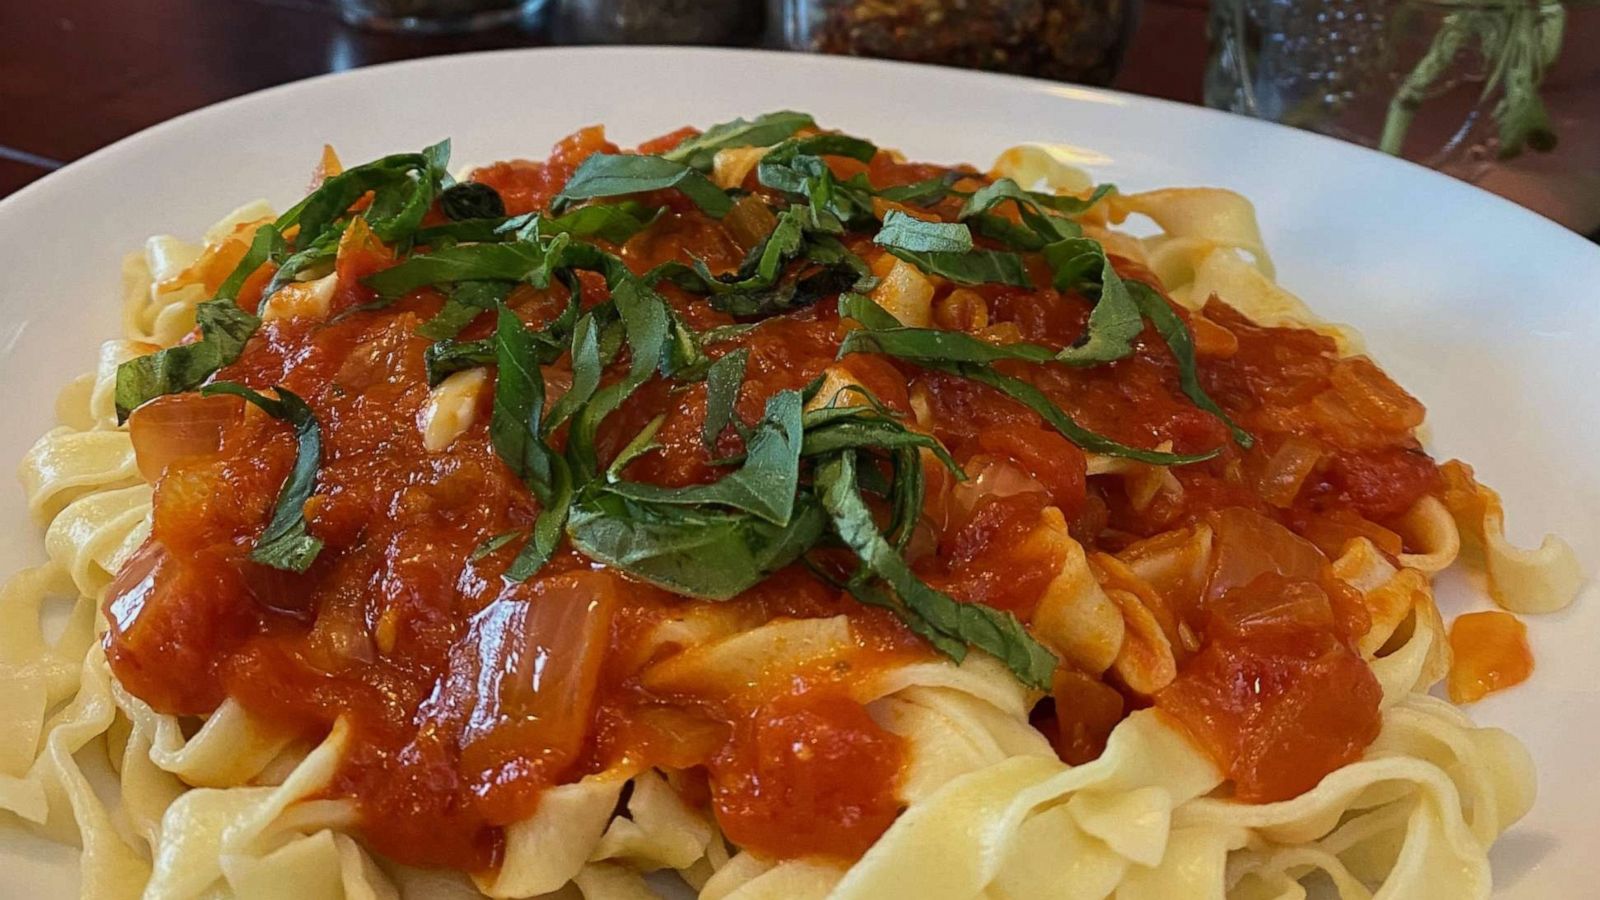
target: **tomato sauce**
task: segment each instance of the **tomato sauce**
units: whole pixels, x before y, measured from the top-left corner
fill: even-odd
[[[163,712],[201,717],[230,697],[275,727],[315,742],[343,717],[353,740],[327,795],[355,799],[365,840],[398,861],[482,871],[498,864],[505,825],[530,815],[545,788],[613,767],[671,769],[735,842],[765,856],[857,857],[893,822],[906,749],[850,692],[871,671],[933,654],[887,611],[863,606],[797,565],[724,605],[686,600],[599,568],[566,547],[529,583],[502,580],[515,548],[473,557],[486,538],[530,526],[539,505],[493,451],[486,394],[473,423],[442,452],[425,448],[418,419],[429,397],[418,326],[439,309],[443,297],[425,289],[378,310],[357,278],[393,264],[390,250],[353,225],[338,250],[340,286],[327,319],[269,321],[220,378],[295,391],[315,410],[324,443],[318,486],[306,509],[309,530],[326,548],[303,576],[267,568],[248,558],[296,454],[290,427],[232,399],[167,396],[133,414],[135,445],[156,446],[171,420],[204,419],[182,446],[147,450],[161,459],[151,539],[122,570],[108,595],[107,659],[124,686]],[[1002,364],[1005,373],[1031,381],[1080,423],[1125,443],[1192,453],[1222,448],[1216,459],[1172,470],[1182,490],[1135,503],[1116,478],[1089,478],[1087,456],[1024,407],[987,386],[879,356],[835,357],[846,329],[830,301],[772,318],[709,353],[750,352],[736,414],[753,424],[774,392],[803,387],[835,365],[938,438],[974,478],[960,484],[929,459],[925,519],[906,554],[923,578],[960,599],[1030,615],[1063,562],[1030,539],[1052,507],[1091,553],[1205,521],[1240,538],[1246,556],[1173,614],[1198,640],[1172,685],[1153,698],[1131,698],[1097,678],[1063,669],[1038,720],[1068,762],[1092,760],[1126,709],[1154,702],[1227,769],[1241,799],[1290,797],[1361,752],[1377,733],[1377,682],[1353,647],[1366,625],[1326,566],[1343,535],[1391,535],[1386,552],[1403,550],[1387,523],[1440,484],[1437,469],[1413,437],[1422,407],[1366,361],[1339,359],[1329,338],[1303,330],[1257,326],[1216,300],[1198,317],[1204,386],[1259,443],[1243,451],[1219,422],[1180,393],[1175,361],[1148,329],[1130,359],[1091,368]],[[841,658],[748,692],[652,691],[642,673],[677,648],[654,641],[662,623],[708,615],[738,631],[783,618],[849,617],[854,642]],[[597,443],[603,462],[658,416],[657,448],[628,465],[627,478],[674,487],[716,480],[722,472],[700,440],[706,387],[649,382],[603,423]],[[1079,337],[1092,305],[1077,294],[988,285],[964,293],[946,320],[1059,347]],[[667,191],[664,216],[616,251],[638,272],[669,258],[731,269],[745,250],[724,228]],[[499,162],[472,175],[497,189],[511,214],[542,209],[590,153],[617,151],[598,127],[563,140],[546,162]],[[946,171],[879,157],[848,167],[880,185],[910,183]],[[521,287],[508,303],[528,323],[546,323],[561,310],[561,294]],[[700,298],[663,286],[673,309],[697,330],[733,322]],[[211,288],[233,265],[220,256],[193,276]],[[603,283],[582,275],[585,304],[604,297]],[[261,293],[265,268],[240,296],[247,305]],[[880,252],[859,235],[850,244],[872,262]],[[715,455],[742,449],[730,428]],[[692,132],[682,131],[650,145],[658,151]],[[488,334],[487,316],[463,336]],[[545,378],[570,378],[563,360]]]
[[[1452,653],[1451,667],[1446,684],[1451,701],[1458,703],[1476,702],[1488,694],[1520,684],[1532,675],[1534,661],[1528,642],[1525,623],[1508,612],[1494,610],[1460,615],[1452,624],[1449,637]]]

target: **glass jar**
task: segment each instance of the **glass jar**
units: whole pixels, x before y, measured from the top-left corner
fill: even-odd
[[[552,35],[559,43],[731,44],[750,43],[759,37],[762,25],[763,0],[556,0]]]
[[[1600,230],[1600,53],[1600,3],[1588,0],[1212,0],[1209,27],[1212,47],[1204,86],[1207,105],[1333,135],[1429,165],[1507,196],[1583,233]]]
[[[376,31],[446,34],[468,32],[513,25],[529,28],[535,27],[547,0],[336,0],[335,5],[341,18],[346,24]]]
[[[1138,0],[769,0],[768,29],[770,43],[790,49],[915,61],[1103,85],[1112,81],[1137,20]]]

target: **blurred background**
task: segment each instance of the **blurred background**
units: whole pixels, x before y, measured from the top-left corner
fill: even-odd
[[[1600,0],[167,0],[0,0],[0,197],[134,131],[204,105],[288,81],[380,62],[468,51],[563,44],[625,43],[748,46],[912,60],[1102,86],[1218,108],[1313,130],[1417,161],[1511,198],[1590,238],[1600,239]]]

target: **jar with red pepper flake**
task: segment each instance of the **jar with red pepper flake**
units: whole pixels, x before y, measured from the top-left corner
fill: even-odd
[[[915,61],[1103,85],[1112,80],[1137,20],[1139,0],[769,0],[769,37],[772,43],[790,49]]]

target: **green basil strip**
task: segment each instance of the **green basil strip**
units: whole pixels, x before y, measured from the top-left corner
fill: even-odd
[[[841,318],[853,318],[867,328],[877,331],[893,330],[903,327],[898,320],[869,297],[856,292],[843,292],[838,299],[838,312]]]
[[[456,184],[442,191],[439,197],[440,209],[446,217],[453,221],[502,218],[506,216],[506,210],[502,197],[491,185],[470,181]]]
[[[854,451],[846,451],[818,462],[815,478],[820,500],[831,518],[839,538],[856,554],[866,569],[889,585],[906,609],[944,635],[990,653],[1008,667],[1025,685],[1046,690],[1059,660],[1032,637],[1012,614],[979,604],[962,603],[922,582],[879,530],[856,484],[856,460]]]
[[[461,243],[500,242],[515,238],[512,230],[507,230],[506,226],[517,219],[492,218],[455,221],[419,229],[413,236],[414,245],[436,248]]]
[[[964,253],[974,249],[970,230],[963,224],[924,220],[897,210],[890,210],[883,220],[883,224],[873,240],[877,244],[886,248],[923,253]]]
[[[891,201],[923,206],[930,206],[950,196],[966,197],[967,193],[954,189],[954,183],[965,176],[958,172],[952,172],[910,184],[892,186],[880,189],[876,192],[879,197]]]
[[[592,482],[573,504],[567,531],[574,545],[590,558],[675,593],[703,599],[725,600],[744,592],[801,556],[818,541],[827,518],[809,492],[798,495],[787,525],[780,526],[752,514],[634,501],[615,493],[599,481]]]
[[[967,645],[964,641],[944,635],[926,619],[908,609],[906,605],[869,583],[865,577],[857,577],[842,585],[859,603],[891,610],[903,621],[914,634],[929,642],[937,651],[958,663],[963,661],[968,651]]]
[[[702,427],[702,442],[708,451],[715,457],[717,442],[724,430],[735,421],[735,408],[745,374],[750,349],[741,347],[715,361],[708,370],[706,379],[707,389],[706,412]]]
[[[436,341],[452,339],[483,313],[494,309],[506,299],[512,287],[512,283],[495,281],[464,281],[456,284],[438,313],[416,329],[418,334]]]
[[[275,223],[282,232],[294,225],[300,226],[293,248],[299,250],[310,246],[363,196],[370,190],[378,194],[367,214],[368,222],[377,236],[387,242],[399,241],[416,231],[432,202],[438,186],[446,180],[450,143],[447,139],[426,149],[421,153],[393,155],[349,169],[324,181],[321,186],[281,216]]]
[[[558,456],[553,459],[553,476],[549,491],[550,500],[543,504],[537,516],[528,541],[522,546],[504,576],[511,581],[523,581],[535,574],[548,562],[558,547],[569,517],[574,494],[574,487],[570,470],[565,460]]]
[[[1077,343],[1062,350],[1056,357],[1057,361],[1071,365],[1090,365],[1122,359],[1134,353],[1133,342],[1144,329],[1140,310],[1100,244],[1088,238],[1068,238],[1045,247],[1042,253],[1054,272],[1056,288],[1064,290],[1084,280],[1099,284],[1099,292],[1084,334]]]
[[[570,418],[591,399],[600,383],[605,363],[600,346],[600,327],[592,314],[587,314],[579,319],[573,331],[571,342],[572,383],[567,392],[552,405],[545,427],[547,436]]]
[[[116,373],[115,404],[119,423],[124,422],[134,409],[156,397],[195,389],[213,374],[239,357],[247,341],[260,327],[261,321],[257,316],[239,307],[236,301],[246,279],[263,264],[284,253],[285,244],[277,228],[269,223],[257,230],[245,255],[212,297],[196,306],[196,320],[201,336],[198,341],[166,348],[121,364]]]
[[[815,414],[826,410],[807,411],[801,455],[807,457],[823,456],[842,450],[890,450],[927,448],[959,480],[966,480],[965,472],[937,439],[932,436],[912,431],[901,424],[862,407],[840,408],[846,414],[832,417],[830,421],[819,421]]]
[[[685,487],[670,487],[634,482],[619,482],[610,486],[609,491],[634,501],[671,506],[724,506],[754,515],[777,526],[786,526],[794,512],[795,497],[798,487],[800,454],[803,437],[801,396],[797,391],[785,390],[775,394],[768,400],[763,418],[753,430],[743,464],[716,482]]]
[[[1011,178],[1000,178],[976,191],[969,197],[957,217],[962,221],[975,214],[988,211],[1008,200],[1017,203],[1019,209],[1028,207],[1048,209],[1062,215],[1078,215],[1085,212],[1115,190],[1114,186],[1108,184],[1098,185],[1088,198],[1059,195],[1024,190]]]
[[[396,265],[368,276],[363,282],[383,297],[399,297],[423,287],[450,282],[483,280],[516,281],[532,280],[542,272],[546,273],[560,249],[553,243],[547,247],[533,241],[463,244],[437,249],[429,253],[413,255]]]
[[[878,150],[871,142],[841,134],[824,133],[803,138],[792,138],[779,144],[763,156],[757,167],[759,182],[770,188],[809,196],[811,180],[829,171],[821,160],[822,156],[840,156],[868,163]]]
[[[1081,226],[1065,216],[1082,213],[1114,189],[1109,185],[1098,186],[1089,199],[1025,191],[1010,179],[1003,178],[985,186],[970,196],[957,216],[959,221],[970,222],[979,233],[1019,250],[1039,250],[1056,241],[1082,236]],[[989,211],[1007,201],[1015,202],[1022,221],[1021,225]]]
[[[468,369],[490,365],[496,361],[495,341],[493,337],[470,341],[458,341],[451,339],[437,341],[424,350],[424,360],[427,379],[430,387],[435,386],[451,374]]]
[[[250,554],[252,561],[278,569],[300,573],[306,572],[323,548],[323,542],[308,533],[303,507],[314,491],[321,459],[321,438],[318,423],[312,411],[299,396],[281,386],[274,388],[277,398],[268,397],[238,383],[223,381],[201,387],[200,394],[207,396],[226,394],[243,398],[271,416],[292,425],[295,433],[297,448],[294,464],[279,493],[272,515]]]
[[[471,562],[478,562],[518,539],[523,535],[521,531],[514,530],[495,535],[483,541],[468,555]]]
[[[710,345],[738,339],[747,335],[760,326],[758,322],[717,326],[700,333],[700,338],[702,345]]]
[[[1167,466],[1184,465],[1208,460],[1218,455],[1220,448],[1200,454],[1177,454],[1131,447],[1078,425],[1045,394],[1028,382],[1007,376],[981,366],[950,366],[946,370],[997,389],[1028,407],[1066,438],[1085,450],[1109,456],[1122,457],[1149,464]]]
[[[883,330],[861,329],[850,332],[840,345],[839,356],[860,352],[875,352],[919,362],[989,364],[1010,359],[1040,364],[1055,361],[1056,352],[1047,347],[1026,343],[995,345],[961,332],[919,328],[897,327]]]
[[[541,422],[544,404],[544,382],[539,366],[539,343],[510,309],[502,306],[499,310],[493,343],[498,370],[490,428],[491,440],[497,453],[516,476],[526,483],[543,505],[552,500],[557,454],[544,442]]]
[[[766,147],[787,139],[803,128],[815,127],[815,121],[809,114],[792,111],[777,111],[762,115],[750,121],[741,118],[712,126],[702,133],[685,140],[676,147],[659,155],[670,161],[685,164],[708,174],[712,170],[716,151],[737,147]]]
[[[968,286],[989,283],[996,283],[1028,288],[1033,286],[1021,256],[1011,252],[979,249],[962,252],[923,252],[887,247],[888,252],[901,259],[911,263],[924,273],[945,278],[955,283]]]
[[[1205,391],[1199,380],[1195,350],[1192,334],[1182,319],[1156,290],[1142,281],[1127,281],[1128,289],[1143,315],[1152,323],[1167,345],[1178,365],[1180,387],[1187,397],[1198,407],[1214,415],[1227,426],[1235,441],[1242,447],[1248,449],[1254,445],[1254,437],[1233,421],[1227,414]]]
[[[573,174],[562,191],[551,200],[550,210],[559,213],[575,201],[605,197],[620,196],[665,189],[677,189],[711,217],[721,218],[731,211],[733,200],[698,170],[681,163],[654,156],[595,154],[586,159]]]
[[[606,468],[605,476],[606,482],[615,483],[623,481],[622,474],[629,464],[641,457],[655,450],[660,449],[660,445],[654,442],[654,438],[666,420],[666,413],[661,413],[650,420],[617,454]]]
[[[624,270],[611,272],[608,281],[613,279],[612,300],[620,316],[631,355],[629,370],[623,378],[596,390],[590,400],[574,414],[568,441],[568,452],[573,462],[576,475],[585,481],[594,478],[598,472],[598,462],[594,441],[600,423],[650,378],[662,361],[670,340],[671,317],[664,301],[641,281]]]
[[[540,570],[557,548],[573,495],[573,480],[567,461],[544,442],[542,420],[544,401],[543,377],[539,367],[540,343],[509,308],[500,306],[494,344],[498,369],[489,435],[498,455],[535,495],[541,507],[530,538],[507,571],[507,577],[520,582]]]
[[[757,181],[770,188],[805,197],[810,205],[803,208],[807,230],[838,234],[843,233],[846,223],[873,220],[873,190],[861,174],[840,182],[833,174],[822,156],[840,156],[864,162],[872,160],[877,148],[867,141],[840,134],[821,134],[803,138],[793,138],[776,146],[763,156],[757,167]]]
[[[590,204],[561,216],[539,219],[539,234],[550,235],[565,233],[577,238],[597,237],[619,245],[646,228],[658,218],[664,208],[652,208],[635,201],[625,201],[615,204]]]

